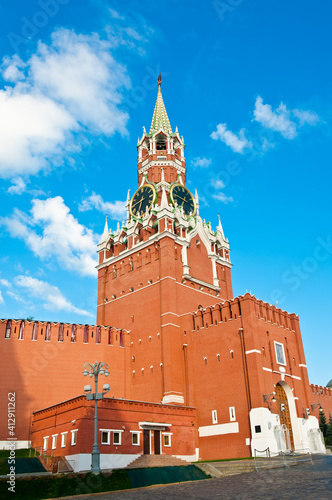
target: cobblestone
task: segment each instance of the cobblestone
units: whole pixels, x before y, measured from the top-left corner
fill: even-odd
[[[306,463],[288,468],[280,468],[240,474],[223,478],[138,489],[127,491],[84,496],[84,499],[113,500],[163,500],[192,499],[197,500],[220,499],[235,500],[239,499],[272,500],[298,500],[303,499],[332,500],[332,456],[314,459],[314,465]]]

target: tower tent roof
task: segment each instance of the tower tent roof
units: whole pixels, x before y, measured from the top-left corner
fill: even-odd
[[[161,129],[165,132],[172,134],[172,131],[169,119],[166,110],[163,100],[161,89],[161,76],[159,73],[158,82],[158,90],[157,99],[153,115],[150,131],[150,136],[156,132]]]

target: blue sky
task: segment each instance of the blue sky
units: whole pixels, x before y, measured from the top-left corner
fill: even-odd
[[[162,72],[162,92],[172,127],[178,126],[187,146],[188,188],[198,188],[201,215],[215,226],[219,213],[232,250],[234,296],[250,291],[257,297],[299,314],[310,379],[313,383],[326,384],[331,377],[331,327],[327,316],[331,308],[332,240],[330,199],[331,179],[331,45],[330,22],[332,10],[331,2],[235,0],[216,1],[196,0],[169,1],[165,4],[150,1],[46,0],[25,2],[14,0],[0,6],[0,132],[1,239],[0,268],[0,317],[32,317],[42,320],[95,323],[97,279],[94,268],[96,245],[108,212],[111,227],[124,218],[124,203],[129,187],[132,195],[137,186],[136,159],[136,141],[144,125],[149,129],[157,92],[156,77]]]

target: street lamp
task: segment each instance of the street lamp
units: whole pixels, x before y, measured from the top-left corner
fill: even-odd
[[[310,404],[311,408],[311,410],[313,410],[319,408],[319,412],[322,413],[323,413],[324,410],[323,409],[321,406],[321,403],[319,402],[316,404]]]
[[[271,397],[272,399],[270,400],[274,403],[275,401],[276,403],[275,392],[268,394],[263,394],[263,401],[264,403],[270,399]]]
[[[83,375],[92,378],[94,375],[95,385],[95,391],[96,392],[92,393],[92,389],[90,385],[85,385],[84,390],[87,394],[86,396],[87,400],[95,400],[94,428],[94,441],[92,453],[91,469],[92,473],[96,474],[100,474],[100,453],[98,445],[97,404],[97,400],[102,399],[104,395],[110,390],[109,384],[103,384],[103,393],[98,393],[98,374],[108,376],[109,374],[108,368],[108,364],[101,362],[96,361],[95,364],[88,363],[87,361],[84,365]]]

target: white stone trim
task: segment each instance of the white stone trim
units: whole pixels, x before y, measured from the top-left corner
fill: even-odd
[[[272,369],[266,367],[262,367],[263,370],[266,371],[267,371],[272,373]]]
[[[300,367],[304,367],[307,368],[307,365],[303,364],[299,364],[298,366]]]
[[[212,295],[208,293],[198,289],[194,289],[187,285],[179,282],[177,280],[177,284],[183,286],[192,290],[199,293],[204,294],[210,297],[210,298],[213,297]],[[206,286],[209,288],[213,288],[213,285],[210,285],[208,284],[204,286]],[[186,313],[180,316],[183,316],[187,314],[190,314],[190,312]],[[220,298],[216,303],[217,305],[220,301],[221,302]],[[184,277],[186,279],[187,279],[185,275]]]
[[[169,323],[161,325],[161,327],[170,326],[174,326],[180,328],[180,326],[172,323]]]
[[[239,433],[239,426],[238,422],[233,422],[231,423],[219,424],[215,425],[203,426],[198,428],[199,436],[200,437],[204,437],[222,435],[226,434]]]
[[[74,429],[72,430],[71,431],[71,446],[76,446],[77,444],[77,439],[78,429]]]
[[[175,403],[184,404],[184,397],[179,395],[173,394],[169,394],[171,395],[164,396],[162,400],[162,404],[168,404]]]
[[[141,421],[143,422],[139,422],[139,426],[141,429],[152,430],[165,430],[166,427],[172,427],[172,424],[168,423],[153,422]]]
[[[244,353],[247,354],[256,353],[261,354],[261,351],[256,349],[251,349],[253,350],[249,350]]]
[[[139,288],[130,292],[123,294],[118,297],[117,297],[114,299],[112,299],[105,303],[98,304],[97,307],[106,306],[109,304],[128,296],[129,295],[131,295],[147,288],[155,285],[166,279],[170,279],[176,281],[176,279],[170,276],[167,276],[155,282]]]
[[[220,287],[204,281],[193,277],[189,274],[184,274],[183,273],[182,278],[200,285],[209,288],[213,289],[213,290],[218,292],[222,289]]]

